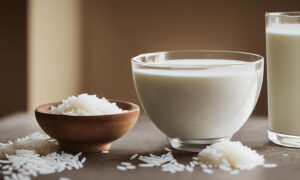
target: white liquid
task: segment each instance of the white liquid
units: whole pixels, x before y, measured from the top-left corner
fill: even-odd
[[[254,107],[260,90],[262,78],[262,70],[252,70],[240,68],[233,69],[228,68],[224,68],[197,70],[171,70],[149,69],[133,69],[135,83],[139,98],[145,110],[151,119],[161,131],[165,133],[168,137],[188,139],[202,139],[226,137],[232,136],[245,122],[248,118]],[[190,65],[201,64],[205,65],[220,64],[243,64],[243,61],[223,60],[172,60],[170,61],[165,61],[164,64],[179,65]]]
[[[300,135],[300,24],[294,24],[290,25],[279,25],[268,28],[266,32],[267,42],[267,54],[268,76],[268,80],[269,126],[270,130],[279,133],[293,135]]]

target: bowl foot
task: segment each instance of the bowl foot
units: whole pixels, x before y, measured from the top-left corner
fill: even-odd
[[[216,138],[204,139],[190,140],[178,138],[168,138],[170,143],[173,148],[182,151],[195,152],[199,152],[203,150],[206,146],[214,143],[224,141],[226,140],[230,140],[231,136],[229,137]]]
[[[111,146],[111,143],[79,143],[73,142],[59,141],[60,147],[62,150],[66,150],[74,152],[99,152],[107,150],[109,150]]]

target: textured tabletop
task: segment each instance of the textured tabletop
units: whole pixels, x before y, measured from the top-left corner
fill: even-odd
[[[249,146],[265,156],[266,163],[275,163],[279,166],[276,168],[266,168],[258,167],[250,171],[243,171],[237,175],[231,175],[227,172],[219,170],[215,170],[213,174],[209,174],[203,173],[200,167],[196,167],[194,172],[180,172],[173,174],[161,171],[160,167],[148,168],[138,168],[134,170],[122,171],[117,170],[116,167],[120,162],[129,161],[130,156],[136,153],[148,155],[150,153],[159,155],[166,152],[162,149],[165,147],[170,147],[168,142],[164,135],[157,129],[145,115],[142,115],[134,128],[125,136],[112,144],[112,148],[108,154],[100,153],[94,153],[84,154],[87,160],[82,169],[69,171],[67,170],[63,172],[49,175],[40,175],[36,179],[59,179],[59,177],[67,177],[71,179],[104,179],[111,180],[120,179],[124,180],[157,179],[171,180],[182,179],[223,179],[264,180],[300,179],[300,150],[291,148],[281,147],[273,144],[268,141],[266,132],[267,128],[267,117],[254,117],[250,118],[240,131],[232,139],[241,141],[245,145]],[[0,119],[0,142],[6,142],[10,140],[30,134],[35,131],[41,131],[32,114],[16,114]],[[180,152],[172,149],[175,158],[181,163],[187,163],[197,153]],[[133,160],[132,164],[139,164],[138,160]],[[289,154],[285,157],[283,154]]]

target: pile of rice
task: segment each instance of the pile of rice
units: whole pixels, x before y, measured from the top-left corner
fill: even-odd
[[[250,170],[258,166],[262,166],[266,168],[274,168],[278,166],[275,164],[265,164],[264,156],[260,155],[254,150],[248,147],[243,145],[237,141],[233,142],[229,141],[226,141],[217,143],[207,147],[200,152],[198,156],[192,157],[191,161],[186,164],[179,163],[174,157],[170,149],[165,147],[166,153],[159,156],[151,154],[146,156],[135,154],[129,160],[139,159],[142,163],[135,165],[129,162],[123,162],[115,167],[119,170],[123,171],[136,169],[138,165],[138,167],[161,167],[162,171],[173,173],[180,172],[184,171],[193,172],[196,166],[200,166],[203,172],[209,174],[214,174],[214,168],[219,168],[220,170],[227,171],[232,175],[238,174],[242,170]]]
[[[116,103],[112,103],[110,102],[106,99],[104,97],[100,99],[95,95],[81,94],[77,96],[72,96],[67,99],[61,101],[63,102],[57,106],[52,106],[49,113],[77,116],[99,115],[115,114],[119,113],[126,112],[117,106]]]
[[[222,141],[224,142],[219,142],[207,147],[199,153],[199,159],[202,161],[212,165],[213,167],[226,168],[233,168],[243,170],[250,170],[256,167],[257,166],[263,165],[265,160],[263,155],[259,155],[256,151],[248,147],[241,144],[241,142],[237,141],[232,142],[230,141]]]
[[[258,154],[255,150],[243,145],[238,141],[222,141],[224,142],[219,142],[211,145],[207,147],[199,153],[198,157],[201,162],[200,165],[203,169],[209,169],[208,171],[212,173],[212,168],[218,168],[225,171],[230,171],[231,174],[237,174],[241,170],[251,170],[258,166],[262,166],[268,168],[272,168],[278,166],[275,164],[264,164],[265,160],[263,155]]]
[[[53,152],[57,152],[59,148],[58,142],[47,135],[39,133],[40,132],[36,132],[32,134],[31,135],[16,139],[13,143],[10,140],[8,144],[1,144],[0,147],[0,158],[5,158],[6,154],[10,155],[14,155],[16,152],[16,150],[24,149],[29,150],[33,150],[37,153],[42,155],[46,155]]]
[[[44,134],[36,132],[32,134],[23,138],[19,138],[14,141],[7,144],[0,144],[0,156],[1,154],[0,163],[0,172],[5,180],[15,179],[24,180],[30,180],[33,175],[35,177],[39,174],[50,174],[66,170],[79,169],[83,167],[83,164],[87,159],[84,157],[80,159],[81,153],[74,155],[63,152],[57,153],[59,148],[58,144],[55,140]],[[61,178],[64,179],[69,179],[67,178]]]

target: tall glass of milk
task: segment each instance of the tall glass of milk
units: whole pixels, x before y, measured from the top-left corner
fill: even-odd
[[[204,144],[209,144],[230,139],[243,125],[250,115],[256,103],[262,85],[263,67],[263,57],[255,54],[229,51],[200,51],[180,51],[162,52],[143,54],[133,58],[131,62],[136,90],[141,103],[145,111],[154,124],[167,136],[173,148],[186,151],[198,151],[202,149]]]
[[[267,61],[268,89],[268,102],[269,124],[268,137],[273,142],[280,145],[300,148],[300,12],[276,12],[272,13],[266,13],[266,39]]]

